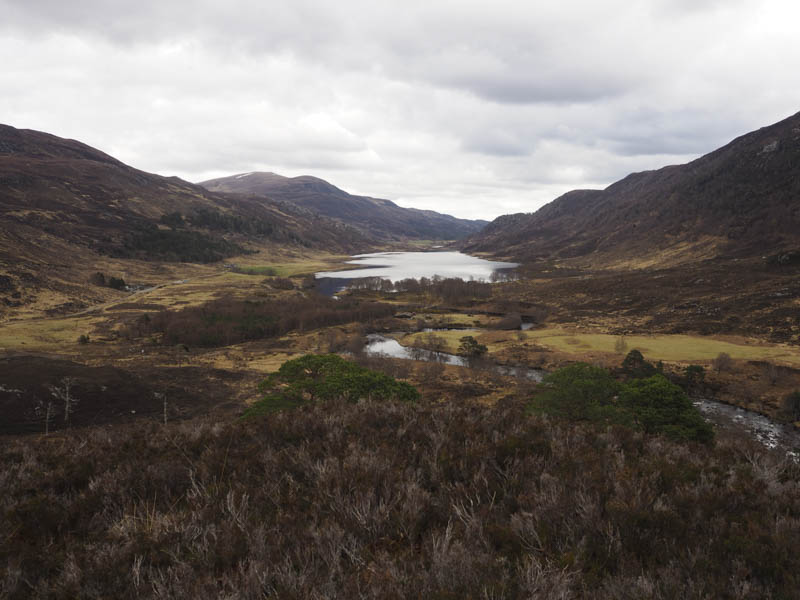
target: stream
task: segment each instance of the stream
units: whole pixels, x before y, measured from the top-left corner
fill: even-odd
[[[701,399],[694,402],[705,418],[719,429],[736,433],[743,433],[768,448],[783,451],[795,461],[800,461],[800,432],[789,425],[782,424],[760,414],[710,399]],[[402,346],[396,339],[378,334],[368,334],[365,352],[371,356],[387,356],[393,358],[412,360],[435,361],[457,366],[469,366],[467,360],[461,356]],[[546,371],[521,367],[517,368],[494,364],[492,368],[501,375],[523,376],[537,382],[541,381]]]

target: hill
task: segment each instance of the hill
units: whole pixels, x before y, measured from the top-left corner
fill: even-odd
[[[179,261],[205,263],[248,252],[251,246],[283,248],[318,248],[333,252],[348,252],[369,247],[369,241],[358,231],[289,202],[247,198],[216,193],[174,177],[164,177],[137,170],[98,150],[77,141],[59,138],[50,134],[0,125],[0,294],[6,307],[29,302],[31,290],[60,291],[67,297],[76,294],[65,289],[77,281],[86,286],[86,270],[115,260],[166,263]]]
[[[800,248],[800,117],[799,113],[778,123],[741,136],[725,146],[687,164],[632,174],[602,190],[576,190],[563,195],[534,213],[501,216],[463,244],[467,251],[484,252],[521,259],[570,259],[573,264],[587,266],[664,266],[717,257],[740,258],[778,255]]]
[[[289,178],[274,173],[252,172],[201,182],[201,186],[216,192],[227,192],[248,195],[262,195],[277,200],[288,201],[358,228],[366,234],[392,238],[433,239],[458,239],[476,232],[486,225],[486,221],[460,219],[433,211],[400,207],[390,200],[352,195],[319,178],[308,176]]]

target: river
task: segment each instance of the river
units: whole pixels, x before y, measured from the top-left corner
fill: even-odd
[[[763,415],[719,402],[712,399],[702,399],[694,402],[704,417],[718,429],[746,435],[770,449],[777,449],[796,461],[800,460],[800,432],[790,426],[776,422]],[[369,334],[365,350],[368,355],[381,356],[411,360],[436,361],[458,366],[470,366],[464,357],[402,346],[397,340],[378,334]],[[546,372],[542,370],[522,367],[509,367],[492,363],[492,368],[503,375],[524,376],[534,381],[541,381]]]

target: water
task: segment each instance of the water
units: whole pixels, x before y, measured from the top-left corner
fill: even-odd
[[[702,399],[694,403],[708,421],[712,422],[716,427],[747,435],[768,448],[782,451],[796,461],[800,460],[800,433],[791,426],[779,423],[757,413],[709,399]],[[377,334],[369,334],[365,350],[368,355],[381,356],[411,360],[436,361],[458,366],[468,366],[467,360],[460,356],[404,347],[395,339]],[[541,381],[546,372],[538,369],[507,367],[500,365],[492,365],[499,374],[514,376],[524,376],[535,381]],[[466,335],[470,330],[464,330]]]
[[[365,348],[366,355],[377,356],[387,356],[393,358],[431,362],[435,361],[457,366],[469,366],[467,359],[456,355],[403,346],[395,339],[377,334],[369,334]],[[497,372],[503,375],[526,377],[535,381],[540,381],[545,373],[541,370],[522,367],[509,367],[493,364],[492,368]],[[464,330],[465,335],[471,330]]]
[[[351,279],[367,277],[380,277],[395,282],[410,278],[419,279],[423,277],[430,278],[434,277],[470,279],[488,281],[494,272],[508,270],[518,267],[518,263],[490,261],[467,255],[459,252],[390,252],[356,255],[347,264],[361,265],[365,268],[344,271],[315,273],[319,288],[322,293],[332,294],[345,288]]]
[[[455,355],[402,346],[397,340],[377,334],[369,334],[367,337],[367,343],[365,347],[365,351],[367,355],[376,356],[387,356],[393,358],[412,360],[420,360],[430,362],[441,362],[448,364],[459,366],[467,366],[468,364],[465,358]]]
[[[784,451],[795,460],[800,460],[800,433],[791,426],[776,422],[763,415],[737,407],[707,399],[702,399],[694,403],[705,417],[719,428],[728,429],[739,432],[743,431],[769,449],[779,449]]]

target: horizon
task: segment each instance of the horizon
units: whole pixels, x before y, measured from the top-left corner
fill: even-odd
[[[45,0],[36,4],[2,0],[0,50],[12,59],[0,75],[0,112],[7,123],[81,141],[141,170],[195,182],[246,172],[274,172],[290,177],[314,175],[352,194],[389,199],[401,206],[489,220],[503,214],[534,211],[570,189],[602,189],[630,173],[684,163],[724,145],[736,137],[796,113],[800,66],[793,27],[800,8],[787,0],[675,2],[651,0],[632,6],[617,0],[595,3],[573,0],[557,7],[506,1],[490,8],[478,2],[413,4],[400,11],[387,1],[360,8],[347,2],[328,7],[310,0],[275,4],[266,17],[260,3],[242,0],[222,9],[209,4],[143,2],[133,9],[92,0],[68,7]]]
[[[433,208],[402,203],[393,198],[383,198],[369,192],[361,193],[347,189],[335,182],[312,173],[302,172],[296,175],[289,175],[272,171],[248,171],[225,174],[200,180],[190,180],[177,175],[149,171],[145,171],[152,174],[165,177],[177,177],[189,183],[197,185],[216,180],[242,177],[257,174],[273,175],[287,179],[294,179],[302,177],[311,177],[325,182],[353,196],[360,196],[391,201],[403,208],[429,210],[448,215],[461,219],[474,220],[482,220],[488,223],[502,216],[513,214],[532,214],[567,193],[579,190],[602,190],[631,174],[662,169],[666,167],[685,164],[727,145],[742,136],[762,128],[771,126],[792,117],[800,112],[796,112],[785,116],[774,122],[758,127],[753,130],[739,133],[720,146],[702,154],[690,157],[683,163],[674,163],[655,166],[651,169],[645,169],[624,174],[619,179],[605,183],[601,186],[573,188],[565,191],[550,199],[543,202],[531,210],[521,210],[514,213],[502,213],[488,217],[472,216],[466,217],[456,212],[447,212]],[[26,129],[43,133],[85,144],[81,139],[64,137],[52,132],[18,127],[4,123],[0,123],[19,130]],[[92,147],[118,160],[122,160],[101,148]],[[144,171],[136,165],[121,161],[129,167]]]

